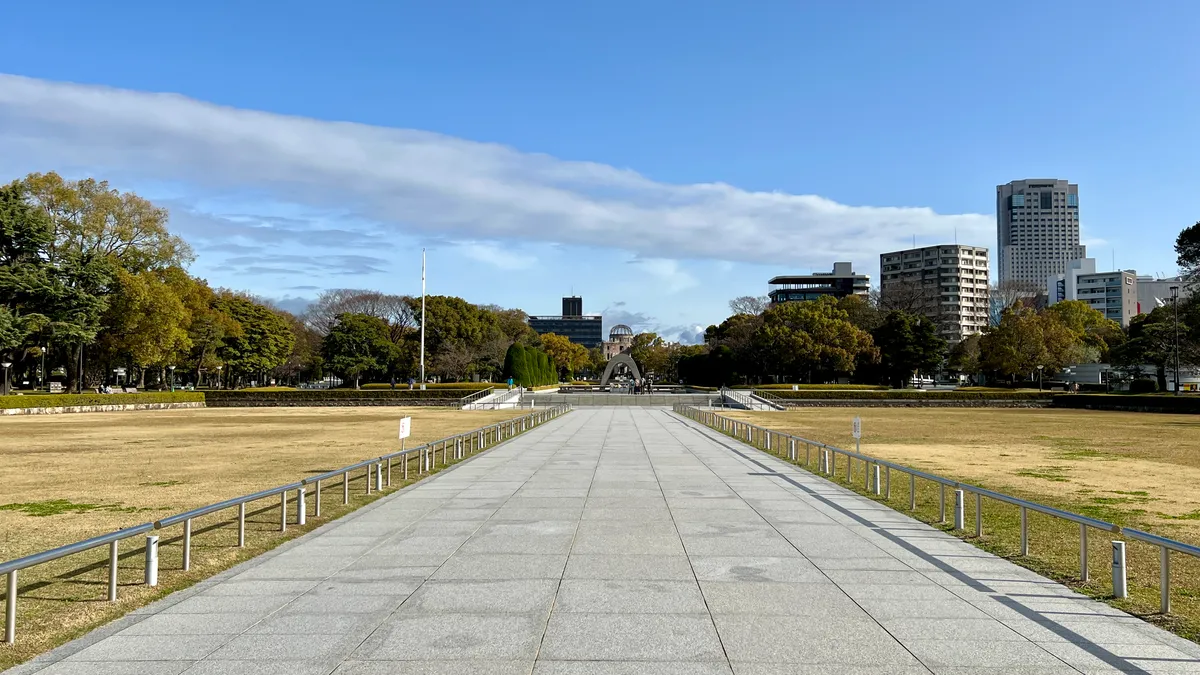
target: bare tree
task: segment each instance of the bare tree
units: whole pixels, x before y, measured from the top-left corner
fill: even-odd
[[[466,345],[456,341],[447,341],[433,358],[432,365],[433,370],[445,379],[460,381],[465,379],[474,360],[474,355]]]
[[[729,307],[733,314],[761,315],[769,307],[770,301],[769,297],[765,296],[740,296],[729,301]]]
[[[990,302],[989,323],[993,326],[998,325],[1003,311],[1012,307],[1018,303],[1031,308],[1036,305],[1040,294],[1040,290],[1037,285],[1030,282],[1015,280],[1007,280],[992,286],[989,292]]]
[[[391,330],[391,339],[396,343],[410,330],[416,327],[416,319],[406,296],[385,294],[377,291],[361,289],[329,289],[322,292],[309,308],[304,317],[305,323],[321,335],[326,334],[334,324],[338,314],[353,313],[370,315],[387,321]]]

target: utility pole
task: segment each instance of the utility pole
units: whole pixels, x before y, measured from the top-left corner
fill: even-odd
[[[426,390],[425,365],[425,334],[426,314],[425,310],[426,306],[426,255],[424,247],[422,250],[422,270],[421,274],[422,294],[420,336],[420,390]]]
[[[1174,318],[1174,395],[1178,396],[1180,392],[1179,337],[1178,310],[1178,286],[1170,286],[1172,299]]]

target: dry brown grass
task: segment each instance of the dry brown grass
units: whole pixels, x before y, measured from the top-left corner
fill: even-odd
[[[460,411],[431,408],[370,407],[366,408],[265,408],[176,410],[19,417],[0,419],[0,560],[7,560],[244,494],[281,485],[399,449],[396,433],[399,417],[413,417],[409,447],[523,414],[519,411]],[[329,485],[322,493],[322,518],[280,534],[278,497],[248,506],[247,548],[238,550],[232,511],[211,515],[193,523],[193,570],[182,573],[178,528],[160,531],[160,587],[153,590],[141,584],[143,540],[122,541],[119,602],[106,603],[107,550],[97,549],[19,573],[17,646],[0,645],[0,669],[25,660],[147,602],[202,579],[379,497],[366,495],[362,475],[356,473],[350,506],[343,506],[340,485]],[[404,485],[396,466],[392,489]]]
[[[730,412],[728,416],[839,447],[854,449],[850,420],[857,415],[863,419],[862,453],[1107,521],[1200,546],[1200,442],[1200,416],[1038,409],[813,408],[776,412]],[[1070,584],[1098,598],[1109,599],[1112,581],[1107,564],[1111,534],[1093,531],[1089,539],[1091,583],[1078,584],[1078,526],[1042,514],[1031,516],[1031,557],[1019,557],[1019,520],[1017,508],[985,501],[985,535],[959,534],[977,545]],[[1113,603],[1194,639],[1200,638],[1200,560],[1179,554],[1173,554],[1173,616],[1158,616],[1158,549],[1132,541],[1128,547],[1131,599]],[[922,481],[918,488],[918,518],[937,523],[937,487]],[[908,479],[894,475],[892,507],[908,510]],[[974,523],[974,501],[967,500],[967,523]],[[861,462],[853,486],[862,491]]]

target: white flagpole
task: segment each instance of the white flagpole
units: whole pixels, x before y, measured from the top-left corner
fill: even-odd
[[[422,252],[422,271],[421,275],[422,291],[420,349],[420,390],[426,390],[425,365],[425,327],[426,263],[425,249],[423,247]]]

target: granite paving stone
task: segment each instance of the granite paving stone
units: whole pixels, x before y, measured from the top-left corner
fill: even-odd
[[[412,674],[551,675],[1012,674],[1200,672],[1200,647],[1001,559],[788,463],[662,409],[610,407],[577,410],[375,502],[216,577],[169,596],[14,670],[21,675],[353,675]]]

